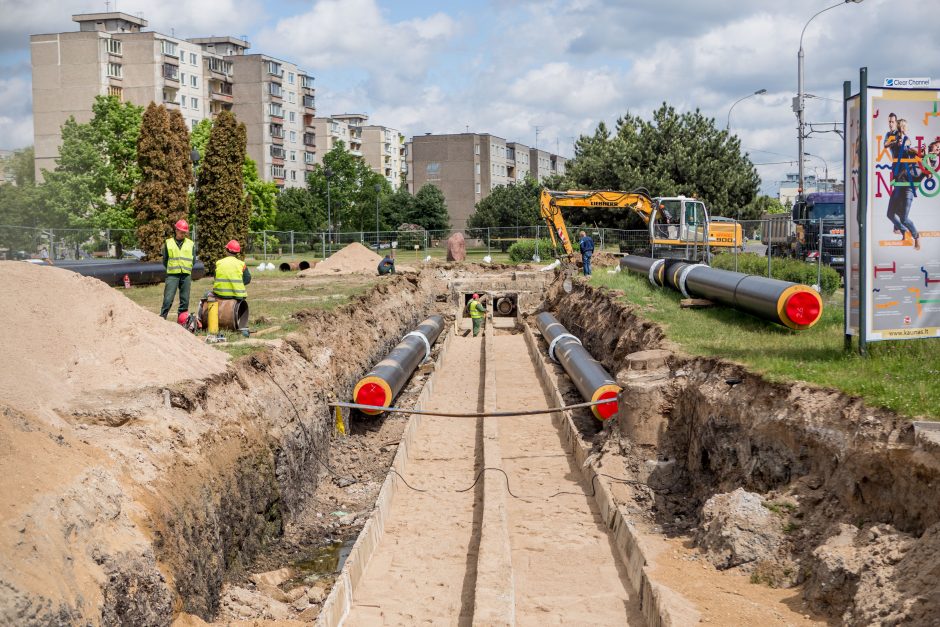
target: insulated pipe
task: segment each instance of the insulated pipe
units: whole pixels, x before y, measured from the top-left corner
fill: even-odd
[[[218,324],[219,328],[232,330],[240,330],[248,328],[249,320],[249,307],[247,301],[242,299],[223,299],[217,298],[218,320]],[[200,302],[199,314],[200,320],[204,328],[208,328],[208,306],[203,306],[207,301]]]
[[[796,330],[808,329],[818,322],[822,315],[823,303],[820,294],[807,286],[781,280],[718,269],[678,260],[664,266],[663,283],[689,297],[704,298]],[[621,262],[621,267],[643,274],[642,268],[657,260],[645,258],[641,261],[625,258]]]
[[[495,304],[497,313],[498,312],[502,315],[506,316],[512,313],[515,307],[515,305],[510,297],[501,297],[497,299]]]
[[[353,402],[366,405],[389,407],[419,364],[429,357],[431,347],[444,329],[444,319],[438,315],[433,315],[424,321],[413,331],[406,334],[397,346],[364,377],[358,381],[353,390]],[[361,410],[370,415],[378,415],[381,411],[369,410]]]
[[[72,271],[82,275],[96,278],[111,286],[118,287],[124,287],[124,276],[127,275],[132,285],[140,285],[161,283],[165,280],[166,269],[161,263],[116,260],[112,261],[58,261],[53,265],[60,268]],[[194,264],[191,276],[194,281],[205,277],[205,267],[202,261],[197,260]]]
[[[283,272],[293,271],[310,269],[311,265],[308,261],[304,260],[299,261],[291,262],[283,262],[279,264],[279,270]]]
[[[549,356],[560,363],[585,400],[596,401],[611,398],[616,399],[622,389],[599,362],[594,359],[577,338],[570,334],[566,328],[548,311],[536,315],[536,324],[544,339],[549,345]],[[593,406],[591,409],[597,419],[606,420],[617,413],[619,403],[615,402]]]

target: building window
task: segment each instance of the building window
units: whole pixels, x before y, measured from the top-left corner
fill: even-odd
[[[480,193],[481,195],[481,183],[477,182],[475,186],[475,193],[479,195]]]
[[[198,85],[198,77],[195,75],[190,75],[190,83],[192,87],[197,87]]]
[[[191,108],[196,109],[198,110],[199,106],[199,102],[198,98],[194,97],[191,97]]]
[[[184,73],[180,73],[180,80],[183,85],[185,85],[187,80],[187,75]]]
[[[293,150],[289,152],[289,160],[293,162],[296,162],[296,151],[293,151]]]
[[[475,144],[474,148],[475,150],[475,155],[479,155],[481,154],[480,150],[480,146],[479,144]]]
[[[123,103],[123,88],[116,86],[108,86],[108,95],[116,98]]]
[[[286,156],[286,152],[283,147],[277,145],[270,146],[270,155],[275,158],[282,159]]]
[[[292,143],[296,143],[297,139],[297,135],[296,131],[292,130],[289,133],[289,141]]]
[[[272,178],[279,179],[284,179],[285,170],[282,165],[271,165],[271,172]]]
[[[283,93],[280,83],[272,82],[269,85],[269,92],[272,96],[281,97]]]
[[[296,181],[296,172],[295,170],[291,170],[290,173],[290,178],[292,181]]]
[[[106,44],[108,53],[110,54],[119,56],[122,55],[122,41],[115,39],[108,39]]]
[[[284,133],[283,126],[279,124],[270,124],[270,130],[271,136],[275,138],[284,138]]]
[[[178,66],[171,64],[163,64],[163,76],[168,79],[175,80],[179,80],[179,70]]]
[[[288,83],[292,85],[295,84],[295,75],[293,72],[289,72],[288,75]]]
[[[305,164],[314,164],[315,162],[315,153],[311,152],[305,152],[304,155],[304,160]]]
[[[190,122],[191,126],[191,130],[195,130],[198,124],[198,120],[194,119],[191,119]]]
[[[208,57],[208,67],[210,71],[231,75],[232,73],[233,66],[231,62],[222,60],[214,57]]]
[[[288,113],[289,117],[289,122],[291,122],[292,123],[296,121],[296,116],[295,112],[291,111]]]
[[[314,89],[314,77],[305,75],[302,75],[301,80],[301,84],[302,88],[307,89]]]
[[[163,54],[169,56],[174,57],[178,57],[178,47],[176,43],[165,40],[161,40],[161,49]]]
[[[107,76],[114,78],[122,78],[122,65],[117,63],[108,63],[107,72]]]
[[[196,54],[194,53],[190,53],[189,56],[190,60],[190,64],[196,66],[198,63],[198,59]]]
[[[481,166],[478,162],[475,166],[475,172],[477,175],[481,174]]]
[[[267,68],[268,74],[279,77],[283,77],[283,71],[280,64],[276,62],[272,61],[267,61]]]
[[[295,92],[288,92],[288,102],[291,103],[296,103],[296,96]]]
[[[279,103],[269,103],[269,111],[270,115],[283,118],[283,106]]]

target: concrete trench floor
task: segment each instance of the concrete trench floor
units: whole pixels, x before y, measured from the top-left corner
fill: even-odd
[[[407,481],[425,493],[403,488],[396,496],[383,535],[354,594],[345,625],[410,624],[581,624],[604,625],[645,624],[625,572],[595,504],[549,415],[490,419],[424,417],[414,438],[415,447],[407,463]],[[549,405],[522,335],[498,334],[490,337],[486,355],[491,372],[486,372],[484,339],[457,335],[444,359],[426,408],[452,411],[501,411],[545,407]],[[473,489],[465,492],[483,466],[503,468],[507,476],[488,470]],[[499,551],[508,544],[509,556],[479,550],[481,541]],[[496,434],[496,449],[484,449],[483,438]],[[478,581],[478,567],[489,582]],[[485,430],[483,420],[498,420]],[[493,460],[492,450],[500,451],[501,459]],[[496,510],[503,519],[490,520]],[[487,381],[496,388],[483,391]]]

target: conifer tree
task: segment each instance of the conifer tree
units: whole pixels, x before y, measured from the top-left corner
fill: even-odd
[[[143,115],[140,133],[137,144],[137,161],[141,177],[134,191],[133,207],[136,217],[138,242],[148,259],[154,260],[159,258],[167,232],[168,218],[166,199],[169,193],[168,177],[167,173],[171,139],[168,114],[165,106],[151,102]]]
[[[179,110],[170,110],[169,115],[169,124],[172,140],[172,154],[168,169],[168,181],[171,193],[168,199],[167,210],[170,224],[174,224],[177,220],[188,218],[189,210],[189,200],[188,193],[194,182],[189,133],[185,120]]]
[[[214,274],[215,262],[226,255],[225,246],[229,240],[236,239],[244,246],[247,242],[251,203],[244,189],[243,168],[246,151],[247,134],[244,124],[239,123],[231,112],[221,111],[216,118],[199,170],[199,183],[196,195],[196,221],[199,227],[200,258],[205,262],[208,273]]]

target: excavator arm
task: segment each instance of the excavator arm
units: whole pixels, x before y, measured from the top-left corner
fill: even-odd
[[[648,225],[654,210],[653,202],[646,190],[640,189],[630,192],[608,191],[555,191],[543,189],[540,196],[540,215],[547,222],[553,243],[556,247],[560,244],[570,257],[574,252],[563,215],[564,209],[578,207],[604,207],[627,208],[637,213]]]

